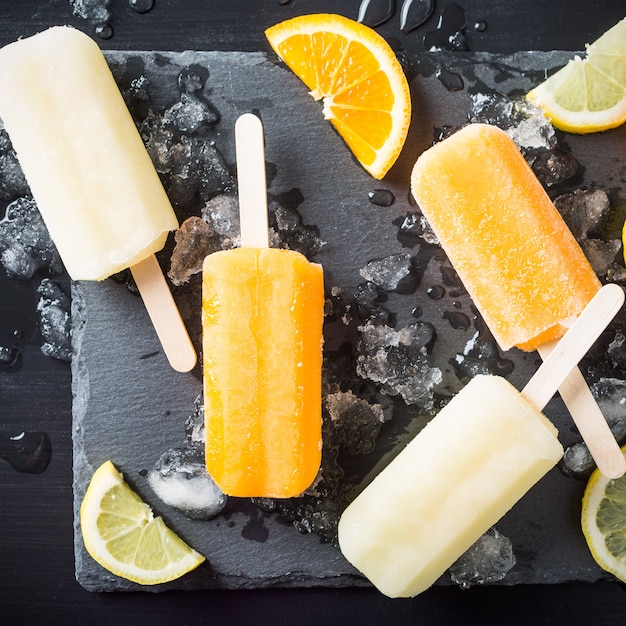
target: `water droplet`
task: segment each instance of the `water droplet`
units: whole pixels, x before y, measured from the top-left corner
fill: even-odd
[[[429,298],[433,300],[439,300],[444,296],[446,292],[444,287],[440,285],[438,285],[428,288],[426,292]]]
[[[462,287],[463,285],[455,269],[448,265],[442,265],[440,268],[441,273],[444,280],[445,284],[454,287]]]
[[[375,27],[381,25],[391,17],[395,11],[395,0],[362,0],[359,8],[357,21],[362,23],[370,27]]]
[[[113,28],[107,23],[103,24],[100,24],[95,27],[95,34],[101,39],[105,40],[110,39],[113,35]]]
[[[149,11],[153,8],[154,4],[154,0],[129,0],[129,6],[136,12],[141,14]]]
[[[456,73],[444,68],[438,68],[435,73],[436,78],[438,79],[447,90],[451,92],[460,91],[464,88],[464,82],[462,77]]]
[[[453,2],[445,7],[440,16],[436,29],[426,34],[424,38],[424,43],[426,50],[430,51],[443,50],[460,51],[458,50],[468,50],[463,31],[467,24],[465,11],[457,4]]]
[[[0,457],[10,464],[17,472],[24,473],[38,474],[44,472],[50,462],[52,449],[50,438],[45,432],[23,432],[19,435],[14,437],[7,437],[0,435]]]
[[[494,375],[498,375],[504,377],[509,376],[513,372],[515,368],[514,363],[510,360],[502,358],[495,358],[490,361],[491,367]]]
[[[206,79],[193,69],[189,68],[185,68],[180,73],[178,77],[178,85],[179,89],[182,93],[193,94],[199,92],[203,89]]]
[[[459,329],[465,331],[469,329],[471,323],[469,317],[465,314],[461,312],[457,311],[447,311],[443,313],[444,319],[447,319],[451,326],[455,329]]]
[[[411,310],[411,315],[416,318],[420,318],[423,314],[423,310],[421,307],[417,306]]]
[[[290,0],[277,0],[279,5],[286,5],[290,3],[292,1]]]
[[[400,29],[405,34],[417,28],[427,20],[433,12],[435,7],[435,0],[404,0],[400,13]]]
[[[21,353],[19,348],[15,346],[10,347],[0,347],[0,368],[3,370],[16,370],[20,361]]]
[[[375,190],[368,192],[368,196],[369,202],[378,206],[387,207],[394,203],[395,198],[394,194],[390,191],[385,189],[375,189]]]
[[[483,32],[487,29],[487,25],[486,21],[482,20],[480,20],[475,22],[474,26],[474,30],[478,32]]]

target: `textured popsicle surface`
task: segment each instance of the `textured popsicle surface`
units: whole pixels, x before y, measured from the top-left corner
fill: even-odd
[[[74,279],[99,280],[137,263],[163,247],[168,233],[178,227],[176,217],[104,57],[95,42],[80,31],[67,27],[54,27],[37,35],[13,43],[0,50],[0,74],[3,84],[0,94],[0,115],[12,142],[40,211],[70,276]]]
[[[226,494],[244,497],[289,497],[298,495],[309,486],[317,474],[321,458],[321,365],[322,361],[323,279],[321,266],[310,263],[299,253],[287,250],[244,248],[212,254],[205,259],[203,270],[203,340],[206,458],[208,472]]]
[[[558,462],[563,453],[555,427],[503,378],[483,375],[474,378],[406,447],[345,510],[339,523],[339,543],[344,556],[381,591],[391,597],[407,597],[416,595],[429,587],[485,532],[494,524],[541,478]]]
[[[412,192],[464,284],[502,349],[514,346],[529,350],[561,336],[597,291],[600,284],[588,261],[548,196],[513,142],[503,130],[483,124],[470,124],[422,154],[416,162],[411,179]]]

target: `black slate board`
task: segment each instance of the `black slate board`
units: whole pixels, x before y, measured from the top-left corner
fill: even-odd
[[[324,266],[327,291],[338,285],[350,294],[362,280],[358,270],[372,259],[408,250],[398,241],[395,221],[414,209],[408,198],[408,178],[413,162],[443,127],[467,123],[471,92],[523,93],[540,79],[545,69],[563,64],[569,53],[523,53],[510,56],[464,53],[423,54],[404,58],[411,83],[415,118],[402,157],[384,181],[375,181],[356,163],[296,77],[262,53],[190,52],[186,53],[108,52],[107,57],[120,84],[126,84],[140,72],[148,78],[152,107],[162,110],[177,100],[176,78],[182,68],[193,65],[209,69],[205,95],[221,114],[215,141],[229,165],[234,163],[233,125],[239,114],[253,110],[263,119],[266,135],[266,160],[273,166],[269,192],[278,195],[297,187],[305,200],[298,208],[306,224],[315,224],[326,244],[314,259]],[[333,546],[321,543],[317,535],[305,535],[247,501],[231,501],[223,515],[209,522],[192,521],[158,501],[144,477],[163,451],[184,442],[184,423],[201,388],[197,373],[180,374],[169,369],[140,300],[115,282],[73,284],[73,375],[75,546],[77,579],[86,589],[96,591],[135,590],[141,588],[107,573],[85,553],[76,513],[93,470],[110,458],[144,499],[186,540],[207,557],[207,563],[182,579],[150,590],[287,586],[342,586],[367,584]],[[554,470],[498,524],[498,529],[511,539],[518,563],[505,578],[504,584],[593,581],[604,577],[589,555],[577,522],[583,483]],[[442,394],[451,394],[461,385],[449,363],[476,331],[453,330],[441,313],[452,306],[450,298],[435,301],[425,295],[428,287],[442,281],[435,266],[427,266],[416,295],[391,294],[386,305],[396,314],[398,329],[414,320],[410,312],[419,304],[424,316],[439,331],[431,361],[443,370]],[[624,184],[624,129],[589,137],[567,137],[567,144],[584,166],[585,184],[613,190]],[[397,407],[397,414],[380,435],[381,451],[402,443],[423,421]],[[517,352],[505,356],[516,364],[510,380],[520,388],[536,366],[538,357]],[[558,398],[545,411],[559,428],[564,445],[578,438]],[[444,66],[464,78],[464,90],[450,91],[436,78],[436,68]],[[391,189],[397,200],[385,209],[368,202],[368,192],[376,188]],[[385,461],[377,454],[361,459],[363,475],[376,473]],[[180,304],[191,327],[197,323],[197,313]],[[345,338],[339,335],[325,337],[331,348]],[[467,296],[460,298],[465,312],[471,310]]]

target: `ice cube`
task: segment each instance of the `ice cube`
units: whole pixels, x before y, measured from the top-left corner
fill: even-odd
[[[233,180],[227,165],[222,154],[213,142],[183,135],[179,144],[172,149],[171,173],[173,177],[170,182],[170,188],[179,192],[188,190],[189,186],[196,189],[204,201],[233,188]]]
[[[0,200],[6,201],[10,201],[22,196],[29,195],[29,187],[15,153],[12,149],[5,152],[0,152]]]
[[[616,332],[614,337],[607,349],[607,354],[612,365],[620,369],[626,370],[626,351],[623,346],[626,342],[626,336],[621,332]]]
[[[554,203],[577,240],[599,235],[603,231],[611,208],[608,196],[602,189],[588,190],[578,189],[570,193],[559,195],[554,199]]]
[[[512,124],[506,131],[520,149],[537,149],[542,148],[549,150],[556,145],[556,138],[554,128],[544,114],[542,109],[528,102],[525,98],[513,100],[512,113]]]
[[[182,207],[199,198],[204,202],[221,193],[232,190],[234,181],[223,156],[213,141],[184,134],[170,121],[166,121],[163,116],[152,114],[141,122],[140,127],[141,135],[157,171],[163,175],[164,185],[173,204]]]
[[[324,317],[325,323],[329,323],[340,320],[343,325],[348,326],[353,319],[352,312],[352,304],[350,299],[343,289],[337,286],[333,286],[330,291],[330,295],[325,301]]]
[[[596,466],[594,460],[585,443],[581,441],[570,445],[565,448],[563,456],[559,462],[558,466],[564,475],[581,479],[588,478]]]
[[[193,411],[187,419],[185,425],[185,431],[189,442],[199,444],[204,444],[204,402],[203,395],[201,392],[196,398],[194,402]]]
[[[580,245],[593,269],[598,276],[607,276],[615,264],[616,257],[622,246],[621,240],[615,239],[611,240],[591,239],[587,239],[580,242]]]
[[[398,289],[400,283],[411,274],[413,259],[411,255],[407,253],[394,254],[368,262],[365,267],[360,269],[360,275],[377,286],[386,291],[393,291]]]
[[[386,419],[381,404],[372,404],[365,400],[358,397],[351,391],[343,392],[339,391],[325,396],[324,403],[333,425],[332,440],[333,444],[341,448],[351,455],[367,454],[375,448],[375,441],[381,426]]]
[[[501,357],[497,343],[490,331],[480,316],[474,311],[474,324],[477,331],[470,340],[466,342],[462,353],[457,353],[452,363],[458,378],[463,381],[470,379],[478,375],[495,375],[506,376],[512,372],[514,368],[513,362]]]
[[[70,0],[73,7],[73,14],[78,17],[92,22],[98,24],[102,24],[106,22],[110,19],[110,13],[108,9],[109,0]]]
[[[578,164],[573,155],[556,146],[550,149],[527,149],[523,150],[524,156],[531,166],[536,176],[545,186],[549,188],[573,177],[577,172],[578,168]]]
[[[403,247],[409,247],[413,248],[417,245],[420,237],[429,244],[439,245],[438,239],[426,219],[421,212],[412,212],[407,214],[402,218],[393,222],[399,226],[397,236]]]
[[[389,323],[392,317],[390,311],[379,301],[387,299],[385,295],[381,295],[375,284],[369,281],[358,285],[354,294],[353,299],[356,306],[356,311],[360,319],[364,322],[379,325],[385,325]]]
[[[375,325],[371,323],[358,327],[361,334],[361,340],[358,345],[357,372],[361,377],[378,383],[382,392],[388,395],[400,395],[407,404],[414,405],[426,410],[432,409],[433,405],[434,387],[442,381],[442,373],[439,368],[430,366],[427,347],[434,339],[434,328],[430,324],[423,322],[416,322],[397,331],[385,325]]]
[[[611,377],[602,377],[591,385],[591,391],[616,440],[621,444],[626,440],[626,381]],[[583,479],[588,478],[596,466],[594,461],[584,441],[577,441],[566,447],[564,455],[559,464],[559,468],[565,475]],[[623,352],[621,348],[623,341],[618,339],[617,343],[619,354]],[[620,337],[619,332],[615,337]]]
[[[516,144],[531,166],[535,174],[545,186],[551,187],[574,176],[577,170],[577,164],[573,156],[558,147],[554,128],[540,108],[530,103],[523,97],[508,97],[502,94],[475,94],[471,96],[471,106],[470,121],[495,125],[506,131]]]
[[[610,426],[613,424],[626,417],[626,381],[617,378],[607,377],[601,377],[599,380],[591,385],[591,390],[600,408],[602,413]]]
[[[320,238],[318,226],[305,225],[299,212],[295,208],[287,206],[281,202],[273,201],[269,205],[270,213],[270,224],[278,236],[279,241],[278,246],[297,251],[309,258],[313,257],[323,246],[325,242]]]
[[[225,194],[220,194],[207,201],[201,212],[202,217],[212,228],[216,233],[229,242],[228,244],[223,243],[222,247],[226,248],[233,247],[239,237],[240,229],[238,200],[233,195]]]
[[[45,278],[41,282],[37,289],[40,298],[36,308],[39,314],[39,328],[43,340],[41,351],[46,355],[63,361],[70,362],[72,353],[71,342],[71,300],[57,283]]]
[[[188,283],[191,276],[201,272],[204,259],[208,254],[220,249],[214,232],[206,221],[200,217],[192,216],[184,221],[174,235],[175,245],[171,258],[171,265],[168,275],[174,285],[178,286]]]
[[[37,270],[45,270],[52,276],[60,275],[63,270],[62,263],[34,201],[28,198],[18,198],[7,206],[5,217],[0,222],[0,260],[10,278],[30,279]]]
[[[322,542],[337,545],[337,527],[341,513],[341,508],[336,501],[326,498],[319,499],[308,497],[297,499],[280,500],[264,498],[252,498],[253,502],[264,511],[278,513],[281,519],[291,524],[302,534],[312,533],[318,534]]]
[[[154,467],[148,474],[148,482],[155,493],[164,503],[181,511],[186,516],[192,519],[208,520],[218,515],[224,508],[228,498],[217,486],[208,473],[204,461],[204,451],[202,446],[191,444],[168,450],[159,458]]]
[[[196,93],[202,90],[206,80],[197,72],[190,68],[185,68],[179,73],[178,80],[178,88],[183,93],[191,94]]]
[[[466,589],[473,585],[488,584],[502,580],[515,564],[516,560],[513,551],[511,541],[493,527],[477,540],[475,544],[471,547],[450,567],[449,572],[453,581],[462,588]]]
[[[569,445],[565,448],[563,457],[560,461],[558,466],[564,475],[580,479],[588,479],[590,475],[596,468],[596,464],[585,442],[581,441]],[[626,438],[626,415],[618,419],[613,419],[610,425],[611,432],[619,443],[622,444]]]
[[[164,114],[164,119],[166,123],[173,124],[181,133],[188,134],[198,133],[204,131],[209,127],[218,121],[218,116],[214,109],[205,101],[201,98],[193,94],[183,92],[179,101],[166,110]]]

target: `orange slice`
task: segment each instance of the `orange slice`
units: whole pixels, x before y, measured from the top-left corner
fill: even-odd
[[[266,29],[265,34],[273,49],[286,64],[306,85],[316,100],[323,99],[323,116],[331,122],[363,167],[376,179],[383,178],[400,154],[408,131],[411,115],[411,105],[408,81],[393,51],[384,39],[369,27],[344,17],[332,14],[315,14],[296,17]]]

